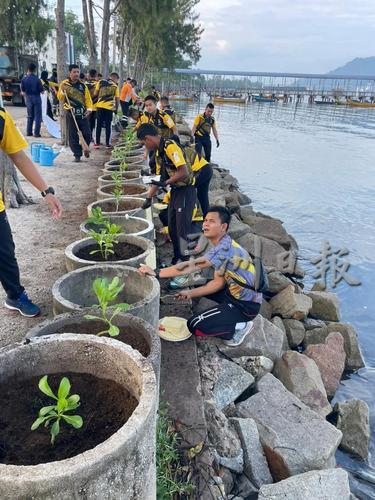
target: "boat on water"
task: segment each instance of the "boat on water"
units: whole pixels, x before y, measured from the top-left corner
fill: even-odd
[[[277,98],[272,96],[261,96],[253,95],[252,97],[252,101],[256,102],[265,103],[273,103],[277,101]]]
[[[191,96],[184,95],[178,94],[171,94],[167,97],[169,97],[169,100],[180,101],[186,101],[191,102],[195,99]]]
[[[314,102],[315,104],[320,105],[336,105],[337,103],[338,102],[332,99],[315,99]]]
[[[348,106],[366,108],[375,108],[375,104],[374,102],[360,101],[359,101],[348,99],[346,103]]]
[[[213,102],[216,103],[227,103],[244,104],[248,101],[246,97],[236,96],[214,96],[213,98]]]

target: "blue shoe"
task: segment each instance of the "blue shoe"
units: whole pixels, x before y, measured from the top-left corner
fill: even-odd
[[[27,293],[24,290],[18,299],[14,300],[7,298],[6,299],[4,304],[8,309],[13,310],[17,310],[22,315],[26,317],[34,317],[40,314],[40,308],[31,301],[28,297]]]
[[[169,290],[176,290],[187,287],[188,285],[189,279],[189,275],[184,275],[182,276],[174,277],[174,278],[170,280],[167,286]]]

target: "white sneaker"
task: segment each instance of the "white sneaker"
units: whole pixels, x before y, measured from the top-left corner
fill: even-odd
[[[227,340],[223,340],[223,341],[226,346],[233,347],[240,345],[251,331],[252,331],[254,325],[253,321],[250,321],[245,328],[237,329],[235,331],[234,335],[231,339]]]

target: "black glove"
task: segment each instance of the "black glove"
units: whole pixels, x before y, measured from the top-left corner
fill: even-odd
[[[146,199],[143,205],[142,204],[142,209],[147,209],[151,207],[152,203],[152,198],[146,198]]]
[[[151,180],[151,184],[157,186],[161,188],[165,188],[166,184],[165,186],[165,181],[161,181]]]
[[[218,139],[216,141],[216,147],[218,148],[220,145],[220,143]]]

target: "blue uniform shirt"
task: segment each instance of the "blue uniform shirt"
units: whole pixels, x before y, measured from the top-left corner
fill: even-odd
[[[22,79],[21,84],[21,90],[26,93],[27,97],[32,95],[36,96],[40,95],[43,91],[44,90],[39,78],[34,74],[29,74]]]

